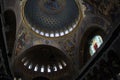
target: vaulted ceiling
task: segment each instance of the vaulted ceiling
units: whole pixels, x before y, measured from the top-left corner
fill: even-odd
[[[7,43],[9,47],[10,51],[12,57],[11,58],[14,76],[17,78],[21,78],[24,80],[33,80],[40,77],[42,79],[43,77],[47,78],[51,80],[72,80],[76,78],[79,74],[79,73],[82,68],[87,62],[94,55],[97,50],[104,42],[107,36],[113,28],[111,25],[119,22],[120,14],[120,10],[119,0],[114,0],[116,1],[110,0],[14,0],[8,1],[10,0],[5,0],[3,1],[4,5],[4,14],[6,30],[6,35],[8,39]]]

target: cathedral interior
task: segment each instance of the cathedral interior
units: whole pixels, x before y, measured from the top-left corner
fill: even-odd
[[[120,80],[120,0],[0,0],[0,80]]]

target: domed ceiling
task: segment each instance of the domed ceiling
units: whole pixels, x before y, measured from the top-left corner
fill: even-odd
[[[69,33],[69,32],[73,31],[73,30],[76,26],[79,18],[79,14],[80,15],[78,6],[75,1],[76,0],[27,0],[24,5],[23,12],[24,21],[27,25],[28,26],[34,31],[38,34],[43,36],[50,37],[57,37],[62,36]]]
[[[43,76],[47,77],[52,78],[52,77],[57,78],[61,76],[64,76],[64,74],[68,74],[70,75],[73,70],[72,66],[72,62],[71,62],[70,58],[68,58],[66,54],[60,50],[52,46],[46,45],[36,45],[38,46],[34,46],[28,49],[18,56],[17,57],[15,61],[15,67],[14,65],[15,75],[17,76],[16,74],[18,74],[24,78],[24,76],[28,79],[22,79],[25,80],[32,80],[30,79],[29,78],[29,77],[34,78],[37,76]],[[57,80],[59,79],[55,79],[53,80]],[[25,72],[25,73],[22,72],[26,71]],[[22,73],[24,74],[19,74]],[[33,76],[28,76],[31,75]],[[54,79],[49,79],[52,80]]]

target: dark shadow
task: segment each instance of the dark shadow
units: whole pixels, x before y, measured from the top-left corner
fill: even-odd
[[[62,51],[55,47],[47,45],[36,45],[38,46],[34,46],[28,49],[21,55],[21,59],[25,57],[30,58],[28,59],[34,63],[43,64],[47,64],[56,63],[56,65],[59,61],[63,60],[67,62],[68,64],[69,62],[68,63],[69,60],[65,54],[65,53],[62,52]]]
[[[31,80],[50,80],[48,78],[42,77],[37,77],[33,79]]]
[[[9,51],[10,55],[9,53],[9,56],[13,55],[10,53],[12,53],[14,46],[16,35],[16,17],[14,11],[10,10],[6,10],[4,13],[5,26],[6,38]]]

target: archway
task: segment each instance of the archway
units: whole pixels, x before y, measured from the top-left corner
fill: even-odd
[[[91,26],[93,27],[88,28],[85,32],[83,36],[81,41],[79,50],[81,50],[79,52],[81,53],[78,55],[83,57],[81,61],[82,61],[82,65],[86,64],[86,63],[96,52],[98,48],[101,48],[99,47],[103,44],[106,33],[105,32],[102,28],[95,26]]]
[[[12,53],[13,50],[16,37],[16,16],[13,10],[6,10],[4,13],[5,26],[4,24],[6,33],[4,34],[6,34],[6,38],[9,51],[10,54],[9,54],[11,57]]]

